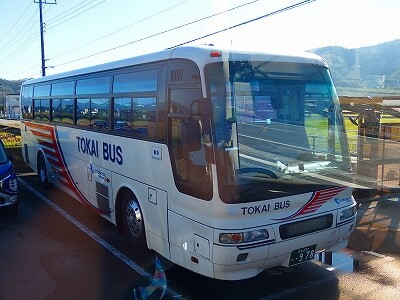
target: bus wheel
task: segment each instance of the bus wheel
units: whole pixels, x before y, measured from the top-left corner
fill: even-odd
[[[42,153],[41,152],[38,156],[37,171],[39,180],[39,184],[43,187],[48,187],[49,185],[48,177],[47,172],[46,164],[45,159]]]
[[[124,196],[122,206],[122,220],[124,228],[125,233],[127,234],[130,241],[134,248],[138,250],[142,250],[147,249],[147,246],[144,221],[142,212],[137,200],[135,198],[132,193],[126,193]]]

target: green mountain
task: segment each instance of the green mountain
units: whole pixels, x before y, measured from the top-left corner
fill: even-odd
[[[0,96],[8,94],[19,94],[21,84],[26,80],[19,80],[11,81],[3,79],[0,78]]]
[[[400,89],[400,39],[395,41],[387,42],[373,46],[350,49],[337,46],[331,46],[309,50],[311,52],[319,55],[325,59],[330,67],[335,84],[338,87],[382,89]]]

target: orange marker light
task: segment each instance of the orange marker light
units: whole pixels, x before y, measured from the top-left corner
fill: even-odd
[[[210,54],[210,57],[221,57],[221,52],[216,51],[212,51]]]

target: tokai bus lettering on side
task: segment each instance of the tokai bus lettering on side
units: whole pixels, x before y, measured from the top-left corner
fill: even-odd
[[[100,157],[100,149],[102,152],[102,156],[105,161],[110,161],[119,165],[123,165],[123,159],[122,150],[121,146],[109,143],[103,142],[101,149],[99,146],[99,142],[96,140],[77,136],[77,148],[79,152],[98,158]]]

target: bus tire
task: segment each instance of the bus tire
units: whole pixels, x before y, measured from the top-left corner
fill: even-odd
[[[142,211],[138,202],[134,195],[130,192],[126,192],[123,197],[122,202],[122,221],[124,230],[127,235],[129,240],[133,247],[137,250],[143,250],[148,249],[147,245],[144,220],[143,216]]]
[[[44,156],[42,153],[39,153],[38,155],[37,168],[37,172],[40,186],[44,187],[45,188],[49,187],[50,184],[49,183],[48,177],[46,164]]]

